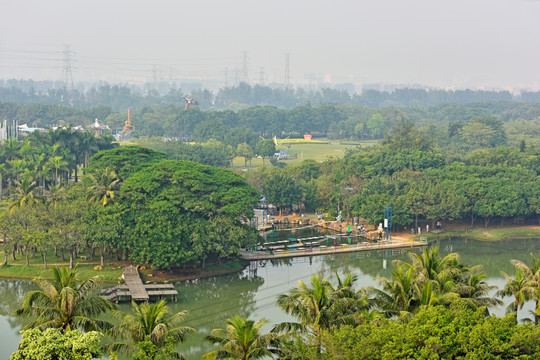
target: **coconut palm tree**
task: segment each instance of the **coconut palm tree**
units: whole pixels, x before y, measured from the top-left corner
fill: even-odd
[[[440,256],[438,246],[426,247],[421,254],[410,252],[409,257],[411,261],[410,265],[418,272],[418,281],[423,282],[429,280],[436,280],[439,274],[444,271],[449,272],[454,275],[460,274],[460,267],[458,255],[457,253],[451,253],[443,257]]]
[[[278,346],[280,336],[276,333],[261,334],[261,328],[268,322],[262,319],[255,321],[237,316],[234,317],[226,320],[227,325],[225,329],[214,329],[205,339],[215,344],[220,344],[220,349],[203,354],[203,360],[228,359],[252,360],[272,357],[273,354],[279,353]]]
[[[371,288],[369,292],[374,296],[373,300],[377,307],[383,311],[388,316],[398,315],[403,312],[411,312],[417,308],[418,304],[415,290],[416,272],[413,267],[401,265],[398,265],[396,269],[392,271],[391,279],[383,278],[377,279],[382,289]]]
[[[108,344],[107,347],[113,350],[127,353],[131,353],[137,350],[137,344],[144,341],[148,336],[153,344],[158,348],[165,346],[168,338],[172,338],[175,344],[184,341],[187,335],[195,332],[194,328],[180,325],[189,313],[185,310],[177,313],[169,317],[169,308],[163,299],[160,302],[152,304],[145,303],[139,304],[132,302],[133,313],[127,314],[120,312],[115,312],[115,316],[122,319],[120,325],[111,330],[110,333],[114,338],[130,340],[127,342],[120,342]],[[180,354],[176,353],[176,358],[183,358]]]
[[[439,291],[438,283],[434,280],[430,280],[421,284],[415,284],[414,288],[415,294],[419,307],[428,307],[440,305],[448,306],[450,304],[455,300],[459,298],[459,295],[453,292]]]
[[[34,195],[34,190],[37,185],[38,184],[34,181],[25,176],[21,181],[16,180],[14,181],[16,186],[11,188],[13,194],[12,195],[13,202],[10,208],[13,212],[16,208],[20,208],[28,205],[32,205],[38,202],[38,197]]]
[[[315,339],[316,345],[319,350],[321,345],[320,341],[321,331],[340,324],[356,324],[363,311],[370,309],[367,300],[361,293],[356,293],[352,288],[357,276],[351,275],[347,276],[343,281],[337,275],[338,283],[335,288],[327,279],[323,279],[317,275],[313,275],[309,286],[300,280],[297,287],[290,290],[288,294],[278,295],[277,303],[285,312],[292,315],[299,320],[299,323],[291,322],[286,322],[276,325],[272,331],[291,333],[308,331]]]
[[[65,268],[54,267],[52,271],[54,280],[50,281],[41,279],[36,280],[40,289],[27,293],[23,299],[21,308],[16,311],[17,315],[31,318],[31,322],[24,327],[24,329],[35,328],[56,328],[63,332],[78,329],[86,331],[102,331],[113,327],[109,322],[98,319],[99,314],[115,309],[115,305],[97,294],[98,278],[94,277],[83,281],[79,279],[77,268],[69,270]]]
[[[67,171],[68,169],[68,161],[64,160],[65,159],[61,156],[54,156],[48,159],[48,166],[53,169],[54,169],[54,183],[56,186],[59,182],[59,178],[58,175],[59,171]]]
[[[540,253],[536,257],[531,252],[531,261],[530,266],[521,261],[517,260],[511,260],[511,262],[514,266],[522,271],[529,280],[531,280],[534,291],[533,297],[535,301],[535,308],[533,312],[535,324],[540,324]]]
[[[332,299],[332,290],[328,282],[317,275],[311,276],[311,286],[306,285],[302,280],[297,281],[298,286],[290,290],[288,294],[282,294],[278,296],[277,303],[287,314],[291,314],[298,319],[300,323],[287,322],[279,324],[274,327],[273,331],[302,331],[309,330],[316,339],[319,345],[320,341],[321,330],[329,328],[334,317],[331,311]]]
[[[89,189],[90,193],[89,201],[96,203],[101,202],[104,207],[111,202],[115,200],[116,194],[120,187],[121,182],[117,175],[114,171],[107,168],[102,172],[98,173],[95,177],[92,173],[88,176],[92,179],[92,184]]]
[[[6,162],[20,157],[20,149],[22,146],[22,142],[20,142],[13,138],[11,138],[7,140],[2,144],[0,153],[3,158],[4,158]]]
[[[497,295],[503,297],[510,296],[514,297],[514,301],[507,306],[507,313],[514,313],[517,321],[518,310],[522,308],[525,302],[533,296],[535,289],[535,285],[533,281],[528,278],[519,268],[516,268],[516,273],[515,278],[513,278],[501,270],[501,275],[505,278],[507,282],[504,288],[496,293]]]
[[[462,277],[462,281],[456,287],[455,292],[459,295],[461,299],[468,303],[471,308],[476,309],[479,307],[485,307],[487,308],[502,305],[502,301],[497,298],[489,296],[489,292],[497,288],[496,286],[491,286],[486,283],[487,276],[484,272],[480,270],[480,266],[476,266],[469,269]]]
[[[370,321],[374,320],[383,316],[381,313],[371,308],[368,296],[369,293],[362,289],[355,291],[353,285],[357,280],[357,276],[352,274],[347,275],[343,281],[336,271],[337,286],[335,286],[325,279],[331,290],[331,304],[330,309],[334,316],[333,323],[338,324],[358,325],[361,321],[366,319]]]

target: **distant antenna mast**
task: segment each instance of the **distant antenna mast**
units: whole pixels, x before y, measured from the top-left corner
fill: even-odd
[[[228,68],[226,67],[224,71],[224,77],[225,87],[228,87]]]
[[[64,63],[62,73],[62,81],[64,84],[67,89],[72,90],[74,89],[74,84],[72,72],[72,52],[70,48],[70,45],[66,45],[63,52],[64,56]]]
[[[290,84],[290,70],[289,66],[290,64],[289,60],[290,56],[290,53],[286,53],[285,56],[285,69],[284,78],[284,82],[286,89]]]
[[[249,81],[248,74],[249,62],[249,58],[247,54],[244,50],[243,55],[242,74],[242,75],[241,81],[248,83]]]

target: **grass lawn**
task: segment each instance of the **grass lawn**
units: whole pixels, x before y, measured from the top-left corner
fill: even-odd
[[[356,145],[349,143],[349,145],[341,144],[339,140],[332,141],[327,144],[291,143],[290,146],[286,144],[283,144],[277,147],[278,152],[281,150],[286,151],[290,154],[296,154],[298,158],[289,160],[279,160],[289,164],[298,164],[305,160],[314,160],[318,162],[326,161],[331,158],[342,158],[345,154],[347,148],[353,148],[357,146],[367,147],[375,144],[378,142],[372,140],[359,142],[360,145]],[[244,157],[236,157],[233,161],[233,167],[244,167]],[[251,167],[256,167],[263,166],[263,160],[260,158],[254,158],[251,162]],[[270,166],[270,159],[265,159],[266,166]]]
[[[69,266],[69,258],[66,254],[66,261],[64,262],[59,258],[54,257],[52,252],[47,256],[48,268],[45,269],[40,255],[37,252],[34,258],[30,257],[29,266],[26,266],[26,261],[24,256],[18,256],[16,261],[12,261],[10,256],[7,266],[0,266],[0,277],[7,278],[32,279],[38,277],[50,279],[52,274],[50,268],[54,266]],[[86,259],[75,259],[75,264],[78,265],[79,274],[82,279],[86,279],[97,275],[101,277],[103,281],[112,282],[118,282],[122,272],[121,264],[117,264],[111,261],[107,262],[110,258],[106,260],[106,265],[100,270],[93,269],[101,264],[98,255],[92,262],[89,257]],[[4,252],[0,250],[0,259],[4,260]]]
[[[188,268],[180,270],[159,270],[146,266],[139,271],[145,281],[156,282],[188,280],[208,276],[215,276],[240,271],[247,265],[240,261],[224,261],[220,266],[212,263],[208,263],[206,268],[202,269],[197,266],[189,266]],[[30,265],[26,267],[26,261],[25,256],[18,255],[16,261],[11,261],[11,256],[9,257],[7,266],[0,266],[0,278],[27,279],[33,279],[39,277],[47,279],[52,279],[52,275],[51,268],[55,266],[69,267],[69,257],[66,253],[66,261],[62,261],[60,257],[54,257],[52,250],[48,254],[47,259],[48,267],[46,270],[38,252],[34,258],[30,257],[29,261]],[[115,255],[105,255],[105,266],[101,268],[99,255],[97,255],[92,262],[89,257],[75,259],[75,263],[78,267],[79,274],[81,279],[87,279],[94,276],[99,276],[103,282],[115,283],[119,282],[122,274],[122,267],[129,265],[134,263],[127,261],[117,261]],[[4,256],[4,251],[0,251],[0,258],[3,262]]]

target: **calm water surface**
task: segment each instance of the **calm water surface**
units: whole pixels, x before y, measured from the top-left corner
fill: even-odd
[[[190,314],[185,324],[197,328],[198,334],[190,336],[178,349],[189,359],[199,359],[203,353],[212,350],[212,346],[204,341],[203,337],[214,328],[223,327],[225,319],[235,314],[239,314],[255,320],[261,318],[269,320],[268,330],[273,324],[292,319],[275,306],[276,295],[289,291],[301,279],[308,282],[311,275],[318,273],[333,280],[337,271],[340,275],[351,273],[358,275],[357,288],[377,284],[376,279],[381,276],[390,277],[391,269],[391,260],[408,258],[396,251],[372,251],[368,258],[365,253],[352,253],[330,256],[317,256],[260,263],[256,271],[245,270],[236,274],[179,283],[175,285],[180,294],[178,304],[169,304],[175,310],[188,310]],[[508,260],[518,259],[528,262],[530,258],[529,254],[540,252],[540,239],[525,239],[490,242],[462,239],[446,239],[439,242],[442,254],[458,251],[462,262],[471,265],[482,264],[489,277],[488,284],[504,287],[504,280],[500,274],[501,270],[513,275],[514,271]],[[35,287],[31,282],[16,280],[0,280],[0,355],[0,359],[8,359],[10,354],[15,351],[20,340],[19,331],[22,325],[20,320],[9,316],[17,307],[25,293]],[[314,236],[312,229],[281,233],[281,238]],[[524,308],[521,313],[524,317],[532,307],[532,302],[528,308]],[[494,312],[498,315],[504,315],[504,307]],[[129,310],[129,306],[123,305],[124,310]],[[506,297],[505,302],[509,303],[511,299]]]

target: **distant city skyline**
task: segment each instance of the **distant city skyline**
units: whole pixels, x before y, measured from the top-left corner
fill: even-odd
[[[187,1],[167,0],[152,1],[134,0],[96,1],[85,3],[62,0],[43,1],[33,0],[10,1],[0,0],[2,4],[0,15],[0,79],[69,80],[69,74],[76,83],[82,81],[121,83],[173,82],[188,81],[214,84],[218,87],[235,84],[242,80],[254,84],[284,84],[288,78],[292,86],[352,83],[358,88],[368,84],[420,85],[437,88],[507,89],[514,92],[520,89],[540,90],[540,48],[538,44],[540,37],[540,0],[467,0],[444,1],[422,0],[383,0],[376,2],[339,0],[332,2],[318,0],[272,1],[237,0],[224,1],[216,0]]]

